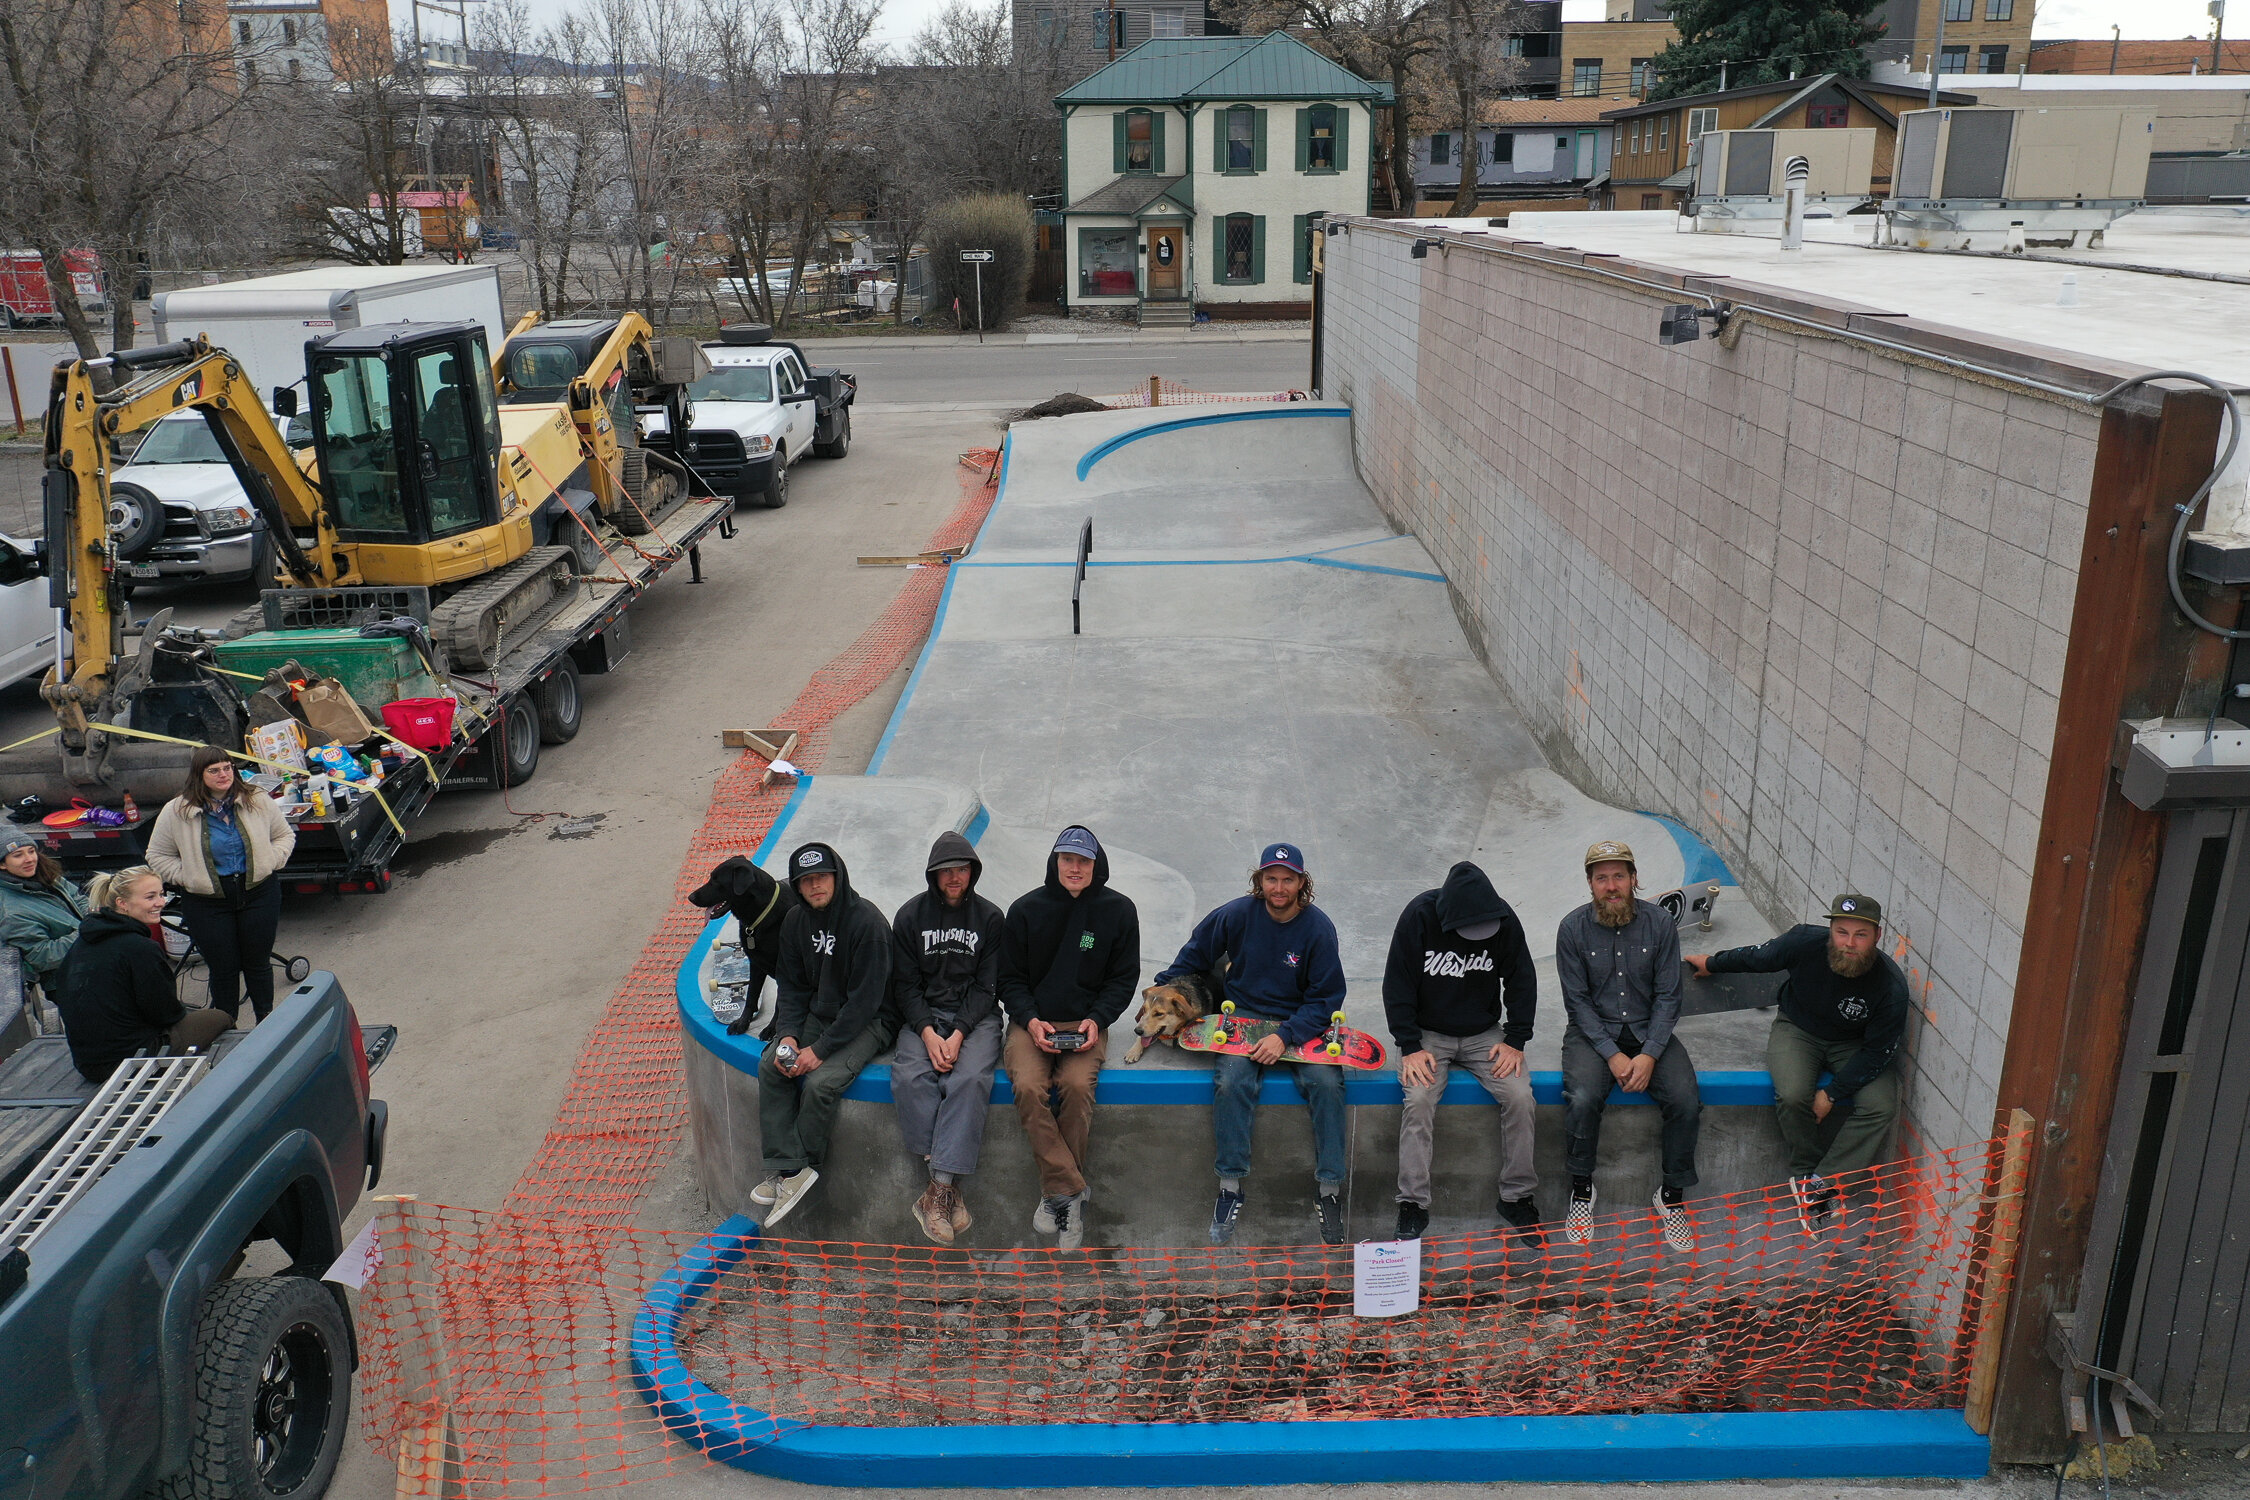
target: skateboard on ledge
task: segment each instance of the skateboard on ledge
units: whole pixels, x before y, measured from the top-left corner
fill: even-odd
[[[1284,1051],[1281,1061],[1327,1064],[1369,1070],[1383,1067],[1387,1050],[1378,1038],[1345,1025],[1345,1012],[1336,1011],[1326,1029],[1304,1043]],[[1281,1022],[1235,1016],[1233,1001],[1224,1001],[1220,1014],[1206,1017],[1178,1033],[1177,1044],[1188,1050],[1241,1055],[1248,1055],[1260,1041],[1281,1031]]]

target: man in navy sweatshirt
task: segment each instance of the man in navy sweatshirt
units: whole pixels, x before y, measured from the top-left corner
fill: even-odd
[[[1452,866],[1441,887],[1420,893],[1405,906],[1394,931],[1382,984],[1386,1015],[1398,1052],[1404,1101],[1399,1132],[1397,1238],[1419,1238],[1428,1226],[1435,1113],[1454,1063],[1466,1068],[1498,1105],[1500,1146],[1497,1211],[1503,1228],[1539,1240],[1534,1151],[1535,1105],[1522,1052],[1533,1033],[1537,996],[1536,970],[1520,920],[1478,865],[1464,860]]]
[[[1777,993],[1778,1014],[1768,1039],[1768,1063],[1776,1094],[1777,1121],[1790,1152],[1791,1190],[1807,1233],[1819,1233],[1835,1207],[1834,1175],[1872,1166],[1879,1160],[1899,1112],[1899,1087],[1894,1062],[1903,1042],[1909,1007],[1907,982],[1895,963],[1879,951],[1882,905],[1866,895],[1844,894],[1832,901],[1825,925],[1801,924],[1763,944],[1683,960],[1701,978],[1720,973],[1783,972],[1788,976]],[[1829,1119],[1839,1109],[1845,1114],[1830,1143],[1821,1141]],[[1831,1076],[1826,1088],[1816,1087],[1823,1070]]]
[[[1213,1117],[1219,1185],[1209,1236],[1214,1245],[1230,1244],[1244,1199],[1243,1182],[1249,1169],[1255,1113],[1265,1069],[1280,1063],[1285,1052],[1320,1034],[1343,1003],[1346,987],[1335,926],[1313,903],[1314,888],[1298,846],[1278,842],[1265,848],[1253,873],[1251,893],[1220,906],[1199,923],[1171,966],[1155,977],[1159,985],[1188,973],[1212,974],[1225,959],[1224,993],[1239,1016],[1279,1022],[1279,1033],[1265,1037],[1249,1055],[1215,1055]],[[1311,1113],[1315,1144],[1318,1216],[1323,1242],[1342,1244],[1344,1227],[1340,1195],[1347,1164],[1346,1117],[1341,1069],[1328,1064],[1290,1063],[1297,1086]]]

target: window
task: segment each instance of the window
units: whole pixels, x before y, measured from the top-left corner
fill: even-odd
[[[1658,210],[1664,208],[1662,194],[1642,194],[1640,201],[1640,207],[1643,211]]]
[[[1967,22],[1972,19],[1974,0],[1943,0],[1944,10],[1943,20],[1948,23]]]
[[[1151,36],[1157,38],[1178,38],[1186,36],[1186,17],[1184,9],[1177,7],[1159,7],[1151,10]]]
[[[1247,283],[1254,279],[1254,264],[1256,249],[1256,227],[1253,216],[1245,214],[1232,214],[1222,220],[1223,266],[1223,279],[1228,282]]]
[[[1940,73],[1966,73],[1969,48],[1965,46],[1946,46],[1942,51],[1939,66]]]
[[[1628,150],[1633,153],[1638,153],[1641,149],[1641,141],[1643,121],[1636,119],[1631,122],[1628,131]]]
[[[1136,110],[1125,115],[1125,170],[1129,172],[1148,173],[1157,170],[1154,155],[1154,116],[1146,110]]]
[[[1534,33],[1521,37],[1523,48],[1521,55],[1530,58],[1545,58],[1559,55],[1557,49],[1561,41],[1560,34]]]
[[[1848,123],[1848,105],[1826,105],[1815,104],[1807,107],[1807,128],[1845,128]]]
[[[302,77],[302,65],[300,59],[291,56],[286,63],[288,77],[292,81],[300,81]]]
[[[1692,142],[1698,139],[1703,133],[1717,129],[1717,109],[1713,107],[1691,109],[1688,113],[1687,140]]]
[[[1572,91],[1577,96],[1597,96],[1601,90],[1602,58],[1581,58],[1573,60]]]
[[[281,32],[283,44],[287,46],[294,46],[297,39],[297,31],[296,22],[284,18],[281,23]]]
[[[773,399],[771,370],[765,365],[728,365],[713,367],[710,374],[690,384],[688,394],[691,401],[751,403],[770,403]]]
[[[1300,113],[1302,130],[1300,170],[1316,173],[1333,173],[1341,169],[1340,137],[1342,128],[1341,113],[1335,104],[1315,104]]]
[[[1522,57],[1526,55],[1524,45],[1524,38],[1519,35],[1510,35],[1504,39],[1504,55],[1510,57]]]
[[[2014,0],[1986,0],[1985,19],[1989,21],[2004,21],[2012,19]]]
[[[1313,271],[1313,237],[1325,214],[1315,213],[1295,216],[1293,237],[1294,249],[1293,281],[1310,284]]]
[[[1645,96],[1654,85],[1655,75],[1652,58],[1633,58],[1630,64],[1630,92],[1636,96]]]
[[[1432,166],[1441,166],[1450,164],[1450,135],[1446,133],[1435,133],[1430,137],[1429,154],[1429,161]]]
[[[2004,44],[1980,46],[1978,58],[1978,72],[1986,74],[2001,74],[2006,72],[2009,48]]]
[[[1136,235],[1132,229],[1083,229],[1079,235],[1079,295],[1084,296],[1133,296],[1137,291]]]
[[[336,505],[337,523],[349,541],[405,539],[407,524],[399,484],[388,368],[375,356],[345,357],[329,355],[316,358],[312,384],[314,403],[321,419],[320,469],[324,487]]]
[[[247,20],[237,21],[236,31],[238,44],[244,46],[249,46],[253,44],[253,33],[252,24]]]
[[[1511,133],[1500,132],[1493,134],[1490,160],[1495,164],[1508,164],[1512,166],[1514,155],[1514,137]]]
[[[482,514],[476,435],[469,422],[460,376],[460,363],[451,349],[434,349],[415,358],[417,396],[421,409],[416,423],[432,536],[441,537],[479,525]]]
[[[1671,116],[1667,114],[1657,118],[1657,150],[1662,151],[1669,150],[1671,142]]]
[[[1035,10],[1035,25],[1038,41],[1044,46],[1052,45],[1056,39],[1056,13],[1050,9]]]
[[[1126,34],[1128,13],[1124,10],[1105,7],[1093,13],[1092,46],[1095,51],[1121,50],[1127,46]]]
[[[1258,145],[1260,111],[1248,106],[1235,106],[1226,111],[1226,124],[1224,170],[1231,172],[1254,172],[1260,168]]]

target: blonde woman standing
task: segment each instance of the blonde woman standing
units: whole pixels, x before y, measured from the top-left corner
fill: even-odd
[[[274,995],[271,956],[279,919],[281,888],[275,877],[293,852],[295,833],[270,797],[241,781],[227,752],[205,745],[194,752],[183,792],[163,806],[148,844],[148,862],[166,884],[184,892],[180,913],[207,966],[211,1005],[234,1019],[238,1014],[241,989],[246,986],[256,1019],[263,1020],[271,1011]]]
[[[207,1047],[233,1025],[231,1015],[220,1009],[188,1010],[178,1000],[173,970],[162,945],[158,927],[165,905],[164,885],[154,869],[140,866],[95,877],[88,892],[93,908],[59,970],[56,1000],[75,1067],[90,1082],[104,1082],[121,1062],[144,1049]]]

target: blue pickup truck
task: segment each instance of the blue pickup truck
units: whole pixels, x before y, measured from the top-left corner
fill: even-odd
[[[99,1089],[78,1078],[60,1036],[33,1036],[0,981],[0,1500],[122,1500],[155,1492],[170,1500],[316,1499],[330,1483],[347,1430],[356,1345],[343,1291],[320,1279],[342,1250],[341,1222],[381,1171],[386,1108],[370,1094],[370,1077],[395,1031],[361,1026],[334,975],[315,971],[251,1031],[228,1033],[207,1057],[131,1059]],[[287,1267],[273,1275],[238,1275],[260,1241],[271,1241]]]

